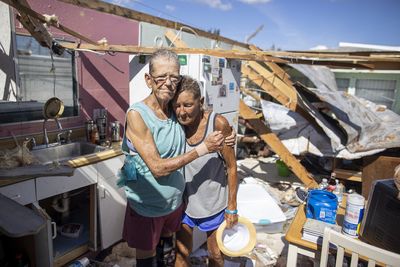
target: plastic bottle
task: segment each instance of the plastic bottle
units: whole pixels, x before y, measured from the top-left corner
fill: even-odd
[[[343,184],[339,183],[339,180],[337,179],[334,181],[336,182],[336,186],[333,192],[337,197],[338,199],[338,203],[341,203],[343,198],[344,188]]]
[[[332,192],[335,190],[336,186],[336,181],[335,183],[336,177],[336,173],[332,172],[328,182],[328,186],[327,186],[326,190]]]
[[[80,259],[73,262],[69,265],[67,266],[70,267],[84,267],[88,266],[90,262],[88,258],[86,257],[84,257]]]
[[[364,205],[365,199],[363,196],[356,193],[353,193],[348,195],[345,215],[342,230],[342,232],[348,236],[356,238],[358,237],[360,226],[364,212]]]
[[[96,124],[94,124],[93,127],[91,134],[91,142],[94,144],[98,144],[99,142],[99,134],[98,129]]]
[[[319,189],[321,190],[325,190],[328,186],[328,182],[326,178],[323,178],[321,183],[319,185]]]

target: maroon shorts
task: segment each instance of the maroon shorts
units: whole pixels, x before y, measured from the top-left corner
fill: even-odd
[[[123,239],[127,242],[130,247],[135,248],[142,250],[154,250],[159,242],[160,237],[162,233],[175,232],[179,230],[181,225],[183,210],[184,212],[184,206],[183,204],[173,212],[167,215],[158,217],[147,217],[137,214],[132,208],[131,209],[128,202],[126,210],[123,231]]]

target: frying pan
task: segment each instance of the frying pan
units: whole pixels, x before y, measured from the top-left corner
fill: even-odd
[[[64,110],[64,105],[62,101],[58,98],[57,97],[53,97],[49,99],[48,99],[45,104],[43,110],[43,115],[46,120],[51,119],[56,119],[60,117],[63,114]]]

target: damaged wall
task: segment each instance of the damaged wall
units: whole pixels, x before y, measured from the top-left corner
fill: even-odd
[[[80,113],[79,117],[63,118],[61,122],[64,128],[77,127],[83,126],[86,119],[93,116],[93,108],[106,108],[108,111],[109,121],[118,120],[122,122],[124,121],[125,112],[128,106],[129,92],[129,62],[128,55],[123,53],[101,55],[88,52],[79,51],[76,59]],[[36,0],[29,1],[32,9],[41,14],[58,15],[60,23],[66,26],[93,40],[97,41],[105,37],[109,43],[120,43],[138,45],[138,22],[120,17],[91,10],[67,4],[54,0],[48,0],[44,1]],[[34,122],[12,124],[0,128],[0,137],[10,136],[11,132],[16,135],[39,133],[42,131],[42,121]],[[54,28],[50,28],[50,32],[56,37],[71,41],[75,41],[76,39]],[[16,32],[27,34],[26,30],[22,28],[21,24],[17,21],[16,26]],[[57,129],[55,124],[49,123],[48,126],[51,129]]]

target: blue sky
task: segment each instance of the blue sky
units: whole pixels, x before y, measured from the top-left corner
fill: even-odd
[[[136,0],[107,0],[107,1],[139,11],[171,20],[178,21],[204,30],[215,29],[220,29],[221,35],[242,42],[258,28],[263,24],[263,28],[250,42],[266,50],[274,46],[283,50],[306,50],[320,46],[324,46],[328,48],[337,48],[340,42],[364,43],[377,45],[400,46],[400,0]]]

